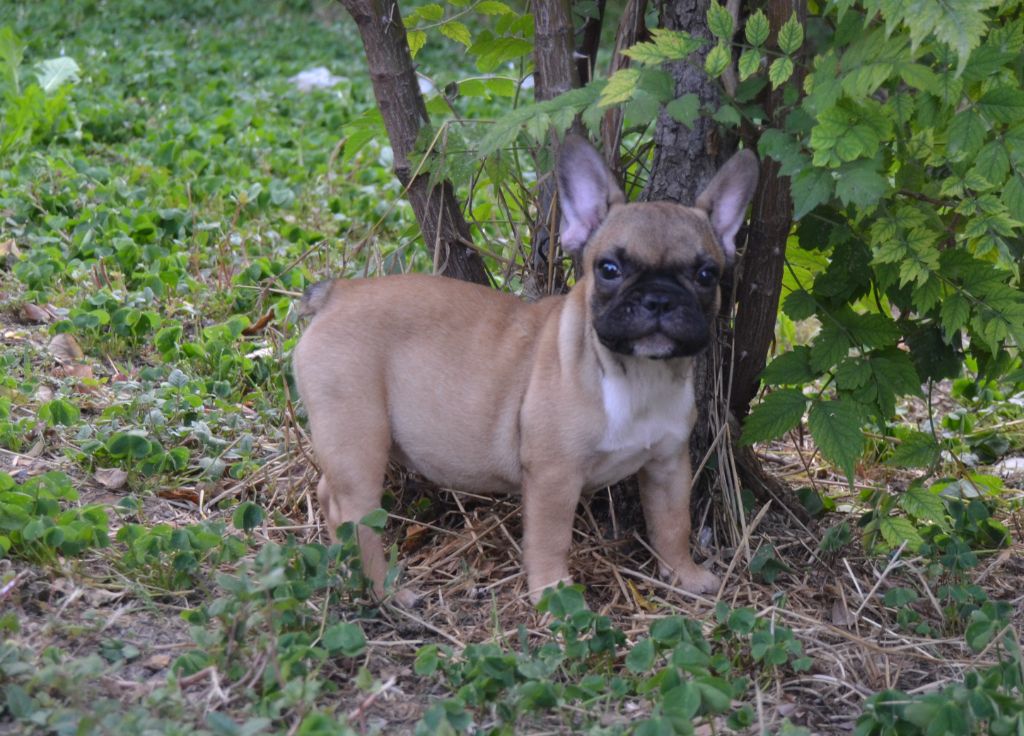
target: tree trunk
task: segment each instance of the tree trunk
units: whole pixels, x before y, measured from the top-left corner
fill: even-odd
[[[571,11],[571,0],[547,0],[534,5],[534,95],[537,102],[548,100],[580,85],[580,79],[574,59],[574,34]],[[539,293],[554,293],[564,290],[565,279],[559,264],[551,256],[553,240],[550,233],[557,232],[558,222],[555,200],[555,183],[552,175],[542,179],[537,193],[538,217],[532,240],[532,273],[537,282],[532,291]],[[549,142],[552,152],[557,153],[559,141],[556,135],[552,134]]]
[[[658,119],[654,136],[655,151],[651,178],[643,195],[644,200],[669,200],[692,206],[697,197],[719,168],[734,150],[734,142],[722,141],[716,122],[702,116],[689,128],[662,111]],[[713,39],[705,23],[709,0],[671,0],[662,7],[662,26],[669,29],[686,32],[695,37]],[[668,66],[676,82],[676,95],[697,94],[703,107],[717,108],[719,101],[718,88],[703,71],[703,55],[699,65],[677,62]]]
[[[419,87],[398,6],[393,0],[341,0],[344,6],[359,27],[376,100],[386,127],[393,152],[395,174],[406,189],[426,244],[433,254],[437,270],[443,275],[487,285],[490,280],[481,256],[472,246],[472,236],[457,202],[451,182],[446,180],[432,185],[428,174],[416,176],[409,160],[421,128],[430,121]]]
[[[786,242],[792,226],[793,204],[788,180],[778,177],[780,165],[770,158],[762,161],[758,188],[753,199],[750,235],[746,252],[742,258],[736,292],[738,307],[735,323],[735,351],[733,357],[733,377],[730,406],[733,415],[740,420],[748,413],[750,405],[759,388],[761,372],[765,366],[767,354],[774,338],[775,323],[782,283]],[[795,12],[801,23],[806,23],[806,0],[771,0],[766,10],[772,29],[778,29]],[[773,120],[782,104],[783,88],[773,91],[766,89],[762,101],[768,120]],[[787,84],[802,88],[802,65],[798,63],[793,77]],[[775,44],[774,35],[769,44]]]

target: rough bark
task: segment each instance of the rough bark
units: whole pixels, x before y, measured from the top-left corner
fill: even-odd
[[[574,35],[570,0],[549,0],[534,4],[534,30],[535,100],[541,101],[550,99],[579,85],[580,79],[574,60]]]
[[[733,356],[733,381],[729,407],[735,417],[742,418],[748,413],[750,405],[759,388],[759,375],[765,366],[767,353],[774,338],[775,321],[781,290],[786,242],[792,226],[793,206],[788,179],[778,177],[779,164],[770,158],[761,162],[761,175],[752,205],[751,230],[747,248],[740,265],[741,274],[737,281],[737,314],[735,322],[735,352]],[[765,9],[772,27],[777,30],[795,11],[802,24],[806,21],[806,0],[772,0]],[[762,101],[769,120],[773,120],[782,104],[783,89],[767,90]],[[796,73],[788,85],[802,86],[802,65],[798,64]],[[775,44],[774,37],[768,43]]]
[[[537,102],[548,100],[580,85],[580,79],[574,59],[574,31],[572,23],[571,0],[548,0],[534,5],[534,95]],[[538,282],[534,289],[541,293],[553,293],[565,289],[564,277],[558,264],[550,256],[552,242],[551,233],[556,232],[558,223],[555,202],[555,184],[552,176],[541,181],[537,195],[538,209],[538,220],[533,234],[532,271]],[[553,134],[549,142],[552,152],[557,152],[559,140]]]
[[[691,205],[733,149],[728,143],[722,140],[715,122],[705,117],[699,117],[689,129],[663,111],[658,119],[654,136],[655,151],[651,178],[643,195],[644,200],[669,200]],[[705,23],[709,0],[671,0],[662,7],[662,26],[674,30],[684,31],[696,37],[713,39]],[[703,57],[698,64],[680,62],[670,65],[670,71],[676,81],[676,95],[696,94],[703,105],[715,109],[719,102],[718,88],[703,71]]]
[[[404,186],[427,245],[441,274],[467,281],[488,284],[489,278],[481,256],[472,246],[472,236],[455,197],[453,185],[447,180],[432,184],[428,175],[417,176],[409,158],[422,127],[429,124],[429,117],[419,88],[398,5],[392,0],[341,0],[344,6],[356,23],[362,39],[376,101],[381,112],[394,155],[394,172]]]

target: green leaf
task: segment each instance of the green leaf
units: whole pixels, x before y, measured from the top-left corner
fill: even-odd
[[[789,55],[794,53],[803,45],[804,35],[803,28],[798,19],[794,10],[789,18],[780,29],[778,36],[778,43],[779,47],[785,54]]]
[[[977,108],[991,120],[1002,123],[1016,123],[1024,120],[1024,90],[1015,87],[1001,86],[993,89],[984,94],[977,103]]]
[[[409,30],[406,35],[407,42],[409,46],[411,58],[415,58],[419,51],[422,49],[426,42],[426,33],[418,30]]]
[[[719,77],[728,67],[731,62],[731,54],[729,49],[726,45],[719,43],[709,52],[705,62],[705,70],[708,75],[713,78]]]
[[[149,456],[156,447],[144,436],[134,433],[116,433],[106,442],[106,449],[113,457],[118,458],[142,459]]]
[[[365,526],[375,531],[380,532],[385,528],[387,518],[387,514],[386,510],[379,508],[364,516],[360,521],[360,525]]]
[[[768,75],[773,89],[776,89],[787,81],[791,77],[794,70],[794,65],[793,61],[789,56],[776,58],[769,67]]]
[[[769,156],[780,163],[780,176],[791,176],[811,167],[809,157],[803,150],[801,145],[793,136],[775,128],[769,128],[763,132],[758,142],[758,151],[762,157]]]
[[[468,48],[472,45],[472,35],[467,26],[459,21],[448,21],[440,26],[440,32],[447,37],[452,39]]]
[[[943,302],[940,308],[940,316],[943,327],[948,333],[953,333],[958,331],[966,325],[970,316],[970,303],[964,296],[959,293],[955,293],[948,296]]]
[[[636,68],[619,69],[609,78],[602,91],[598,104],[601,108],[625,102],[631,99],[637,88],[641,70]]]
[[[850,528],[848,522],[844,521],[837,525],[828,529],[823,536],[817,548],[823,553],[829,553],[837,551],[843,548],[850,542],[851,536]]]
[[[4,690],[6,710],[16,719],[21,720],[26,720],[30,718],[37,709],[38,705],[34,699],[30,696],[26,690],[16,683],[9,681]]]
[[[792,292],[784,299],[783,306],[783,312],[793,320],[801,320],[806,319],[812,316],[816,313],[818,306],[816,301],[812,295],[806,290],[800,289]]]
[[[877,164],[872,160],[861,160],[846,164],[840,167],[836,181],[835,190],[836,195],[843,204],[852,204],[863,208],[875,205],[890,189],[889,181],[877,171]]]
[[[846,331],[832,322],[828,322],[816,336],[811,346],[810,365],[814,371],[825,371],[836,365],[848,356],[851,346],[850,339]]]
[[[741,115],[737,109],[731,105],[722,103],[712,116],[713,120],[725,126],[738,126],[742,121]]]
[[[903,517],[889,516],[884,516],[879,519],[879,531],[882,537],[890,547],[895,548],[906,542],[907,548],[912,552],[916,552],[920,547],[923,541],[914,524],[909,520]]]
[[[429,644],[422,647],[417,651],[414,662],[414,671],[418,676],[427,677],[431,675],[437,670],[440,663],[440,659],[438,655],[439,649],[437,644]]]
[[[1024,176],[1020,173],[1015,173],[1009,179],[1003,191],[1002,197],[1002,201],[1010,216],[1019,221],[1024,221]]]
[[[75,60],[69,57],[63,56],[40,62],[36,67],[36,76],[39,85],[46,94],[52,94],[65,84],[78,82],[80,69]]]
[[[740,56],[738,62],[738,72],[740,81],[744,81],[758,72],[761,62],[762,55],[757,49],[746,49]]]
[[[987,128],[983,119],[973,108],[968,108],[959,112],[953,117],[948,130],[948,144],[950,156],[956,156],[960,154],[972,154],[978,151],[983,144],[987,134]]]
[[[2,26],[0,30],[0,92],[5,86],[12,91],[14,95],[20,95],[18,73],[26,46],[18,37],[10,26]]]
[[[852,485],[856,461],[862,456],[865,443],[861,426],[862,422],[860,412],[852,402],[844,399],[830,401],[816,401],[812,407],[808,419],[808,426],[815,442],[824,457],[839,466]]]
[[[799,220],[808,214],[820,205],[827,203],[832,198],[835,182],[830,172],[826,170],[810,166],[791,178],[791,188],[794,204],[794,219]]]
[[[77,406],[64,399],[55,399],[41,405],[38,410],[38,415],[47,425],[52,427],[57,425],[70,426],[76,423],[79,419],[81,415],[80,411]]]
[[[486,15],[505,15],[514,14],[515,11],[505,3],[497,0],[483,0],[475,6],[475,10],[480,13]]]
[[[701,691],[691,682],[685,681],[669,690],[662,696],[662,707],[666,716],[670,719],[685,722],[692,720],[699,710],[701,702]]]
[[[749,564],[749,569],[754,577],[770,585],[773,584],[778,575],[783,572],[789,572],[790,568],[777,557],[773,545],[766,542],[756,551]]]
[[[692,128],[693,123],[700,116],[700,101],[697,95],[692,93],[687,93],[668,103],[665,107],[666,112],[675,120],[688,128]]]
[[[646,638],[639,641],[630,651],[627,655],[625,662],[628,670],[635,674],[639,674],[649,671],[653,665],[655,656],[655,651],[653,639]]]
[[[703,39],[695,38],[684,32],[667,29],[653,29],[651,32],[654,40],[650,42],[643,42],[635,44],[624,51],[625,55],[638,62],[645,65],[656,65],[669,61],[684,60],[691,54],[703,46],[705,42]]]
[[[331,653],[338,652],[347,657],[355,657],[361,655],[365,650],[367,641],[364,632],[358,624],[346,622],[339,622],[325,628],[321,644]]]
[[[972,50],[977,47],[987,28],[985,9],[996,4],[995,0],[908,0],[904,2],[891,3],[886,25],[897,17],[905,23],[915,50],[927,36],[931,34],[954,49],[958,56],[957,75],[962,73]],[[898,10],[898,14],[891,11]]]
[[[782,389],[767,395],[762,402],[755,407],[745,420],[741,440],[742,444],[746,444],[778,438],[801,422],[807,405],[807,399],[799,389]]]
[[[932,435],[922,432],[915,431],[906,436],[896,448],[888,463],[897,467],[914,468],[931,468],[940,458],[940,448]]]
[[[441,20],[444,16],[444,9],[440,4],[434,3],[430,3],[419,7],[413,11],[412,16],[417,16],[428,22],[436,22]]]
[[[770,33],[770,27],[768,19],[763,10],[759,9],[747,19],[745,30],[745,36],[748,43],[753,46],[759,47],[766,42]]]
[[[505,37],[488,41],[478,49],[475,43],[469,50],[469,54],[477,54],[476,66],[481,73],[491,73],[507,62],[516,60],[531,53],[534,45],[529,41],[523,39],[511,37]]]
[[[249,501],[245,501],[238,506],[233,514],[232,521],[234,527],[241,531],[250,532],[262,523],[265,517],[263,509],[255,503]]]
[[[946,523],[946,508],[940,496],[918,484],[913,485],[901,494],[897,499],[898,505],[917,521],[934,523],[944,527]]]
[[[729,43],[732,37],[734,29],[733,17],[728,9],[713,0],[709,5],[706,17],[709,29],[722,43]]]
[[[767,385],[797,385],[809,382],[821,375],[810,367],[810,348],[806,346],[799,346],[788,352],[781,354],[771,361],[762,373],[761,380]]]

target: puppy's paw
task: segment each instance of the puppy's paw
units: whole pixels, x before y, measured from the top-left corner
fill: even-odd
[[[697,594],[712,593],[716,592],[720,584],[720,580],[717,575],[691,562],[684,565],[679,565],[673,569],[661,568],[661,576],[667,581],[689,592]]]

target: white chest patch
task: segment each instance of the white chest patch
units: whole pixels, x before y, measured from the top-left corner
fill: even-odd
[[[601,382],[602,394],[607,424],[598,449],[603,455],[593,473],[592,484],[599,485],[614,482],[636,471],[657,454],[676,452],[688,439],[690,432],[690,420],[695,403],[692,379],[689,369],[683,382],[666,362],[651,360],[628,364],[627,372],[606,373]]]

